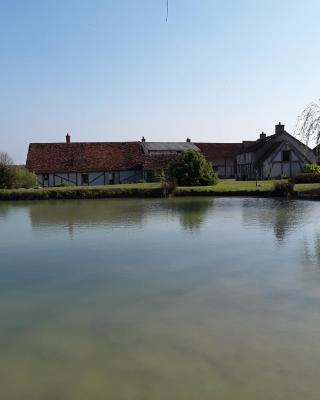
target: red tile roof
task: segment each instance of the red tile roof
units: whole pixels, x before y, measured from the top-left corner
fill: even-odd
[[[178,156],[177,154],[160,154],[156,155],[148,155],[144,156],[144,161],[143,165],[145,170],[162,169],[167,169],[171,163],[177,160]]]
[[[113,171],[133,169],[141,167],[143,162],[143,156],[140,142],[107,142],[77,143],[56,143],[30,144],[27,159],[26,167],[31,171],[38,173],[88,172],[107,171]]]
[[[237,154],[241,153],[243,144],[241,143],[194,143],[201,151],[208,161],[212,161],[219,160],[226,158],[236,158]]]

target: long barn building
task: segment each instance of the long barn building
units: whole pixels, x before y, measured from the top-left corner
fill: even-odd
[[[189,139],[184,142],[147,142],[143,137],[141,141],[131,142],[72,142],[69,134],[64,143],[31,143],[29,147],[26,165],[29,170],[36,173],[39,184],[45,187],[67,184],[74,185],[102,185],[128,183],[149,179],[156,171],[168,169],[170,163],[176,160],[180,153],[185,150],[193,150],[201,152],[212,165],[217,172],[220,178],[263,179],[272,179],[284,174],[292,176],[302,171],[305,163],[316,162],[316,157],[313,151],[286,132],[283,124],[278,124],[274,135],[268,136],[262,134],[257,141],[245,141],[241,143],[194,143]]]

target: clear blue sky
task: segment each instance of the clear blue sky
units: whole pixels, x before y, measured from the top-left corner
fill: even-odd
[[[171,140],[183,142],[188,135],[193,141],[240,141],[244,139],[255,139],[262,130],[273,134],[274,124],[282,120],[291,131],[297,116],[307,104],[320,98],[320,0],[170,0],[169,22],[165,22],[166,0],[0,0],[0,150],[9,152],[16,162],[25,162],[28,142],[62,141],[68,130],[74,141],[110,141],[139,140],[143,134],[150,141]]]

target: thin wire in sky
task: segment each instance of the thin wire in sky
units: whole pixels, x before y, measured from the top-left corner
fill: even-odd
[[[168,22],[169,14],[169,0],[167,0],[166,16],[166,22]]]

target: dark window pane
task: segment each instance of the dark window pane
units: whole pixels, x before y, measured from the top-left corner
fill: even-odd
[[[290,160],[291,152],[288,150],[286,150],[282,152],[282,161],[287,162],[291,161]]]
[[[88,174],[82,174],[82,184],[87,184],[89,183],[89,179]]]

